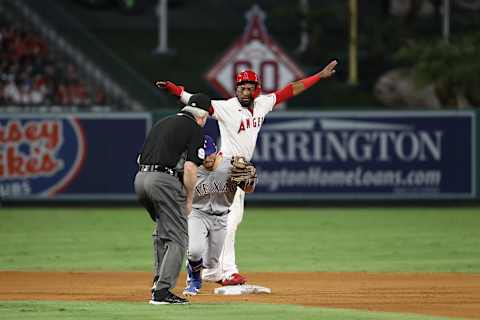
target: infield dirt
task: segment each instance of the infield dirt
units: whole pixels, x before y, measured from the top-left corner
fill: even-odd
[[[359,273],[341,272],[337,273],[319,272],[309,273],[246,273],[249,284],[258,284],[272,289],[272,294],[263,294],[232,296],[213,295],[213,289],[219,285],[206,282],[199,295],[189,298],[192,303],[203,303],[229,301],[284,304],[391,312],[425,314],[429,315],[480,319],[480,274],[446,273]],[[152,274],[144,272],[32,272],[0,271],[0,300],[78,300],[101,301],[148,301]],[[185,282],[185,274],[182,273],[175,292],[180,294]]]

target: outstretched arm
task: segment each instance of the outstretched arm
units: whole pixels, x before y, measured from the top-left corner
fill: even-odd
[[[276,98],[276,106],[294,96],[296,96],[309,88],[319,81],[319,80],[328,78],[335,74],[335,68],[338,62],[335,60],[333,60],[321,71],[309,77],[290,83],[283,88],[275,92]]]
[[[187,104],[192,94],[189,93],[185,91],[183,86],[178,86],[174,83],[169,81],[156,81],[155,84],[158,88],[166,90],[173,95],[180,98],[180,101],[185,104]]]

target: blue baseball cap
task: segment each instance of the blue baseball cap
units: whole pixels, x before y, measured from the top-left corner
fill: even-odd
[[[204,144],[205,156],[208,156],[212,154],[217,152],[217,148],[215,143],[212,137],[208,136],[209,135],[204,135]]]

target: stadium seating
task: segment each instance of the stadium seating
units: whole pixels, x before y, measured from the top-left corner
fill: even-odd
[[[16,16],[13,12],[7,12],[0,10],[0,106],[16,106],[27,107],[34,111],[36,106],[53,106],[78,107],[78,111],[93,105],[98,106],[107,106],[109,101],[106,92],[100,85],[93,83],[86,74],[82,72],[76,64],[54,44],[43,37],[24,19],[20,16]]]
[[[13,24],[3,20],[0,29],[0,43],[1,48],[0,55],[0,105],[77,105],[82,106],[94,104],[99,105],[106,104],[106,95],[100,87],[88,85],[74,64],[70,62],[53,48],[40,36],[24,24]]]

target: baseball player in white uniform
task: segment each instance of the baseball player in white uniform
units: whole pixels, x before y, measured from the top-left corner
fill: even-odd
[[[260,80],[254,71],[248,70],[238,73],[236,77],[236,96],[226,100],[212,100],[212,107],[208,113],[218,121],[220,132],[220,151],[225,157],[238,156],[244,156],[248,161],[252,158],[259,131],[267,114],[277,105],[301,93],[315,84],[320,80],[331,77],[335,72],[337,61],[333,60],[319,72],[306,78],[290,83],[281,89],[269,94],[262,95]],[[227,220],[227,234],[218,267],[214,269],[205,269],[203,273],[203,280],[219,282],[223,285],[236,285],[246,283],[246,278],[240,274],[235,259],[235,234],[238,226],[242,220],[244,208],[244,192],[238,188]],[[169,81],[156,81],[157,87],[165,89],[179,98],[183,103],[187,103],[192,94],[184,90],[183,86],[178,86]]]
[[[227,221],[230,207],[237,191],[237,184],[230,179],[232,165],[230,160],[217,153],[216,146],[212,138],[206,135],[204,141],[205,158],[202,165],[197,170],[197,181],[194,192],[192,211],[188,218],[188,229],[189,239],[188,243],[187,284],[183,292],[184,295],[197,295],[202,285],[201,273],[203,268],[217,269],[227,230]],[[252,178],[249,182],[241,185],[243,192],[254,192],[256,179]]]

